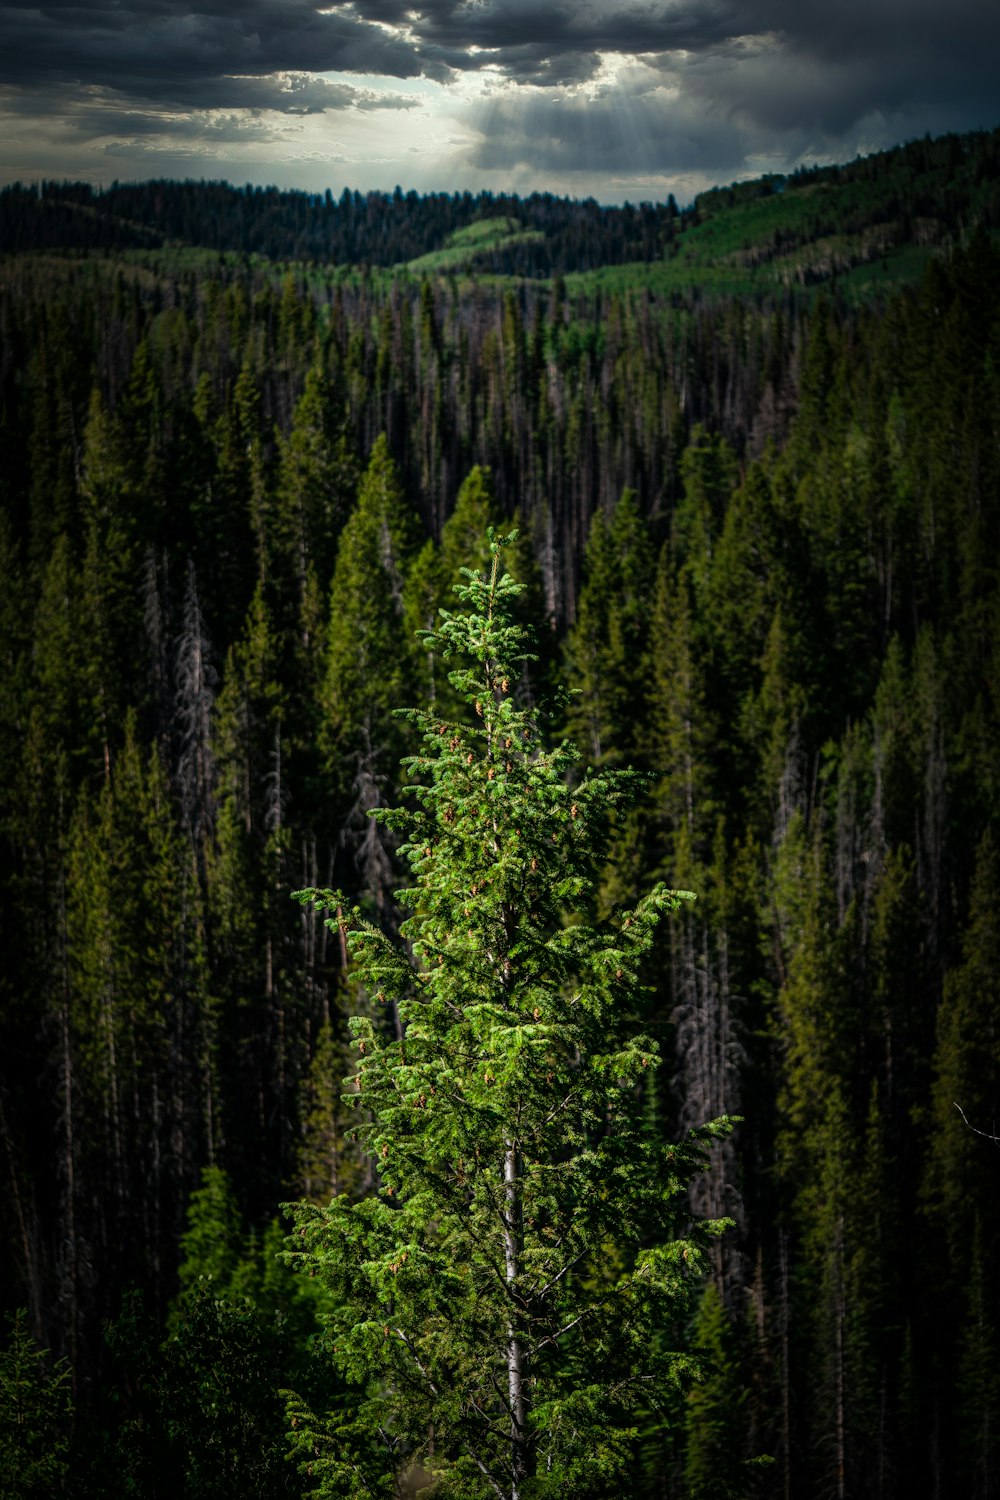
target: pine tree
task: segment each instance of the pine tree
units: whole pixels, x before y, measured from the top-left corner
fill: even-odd
[[[236,1271],[242,1246],[242,1226],[230,1182],[225,1172],[217,1165],[203,1169],[200,1187],[192,1193],[187,1210],[187,1228],[180,1242],[181,1259],[178,1274],[181,1293],[195,1290],[201,1280],[211,1284],[213,1296],[225,1296]]]
[[[357,487],[356,465],[344,432],[338,431],[331,392],[318,364],[308,372],[303,393],[296,406],[289,436],[280,443],[280,462],[277,487],[275,529],[283,571],[295,585],[295,594],[301,597],[306,588],[310,567],[325,581],[332,571],[334,546],[349,498]]]
[[[592,522],[584,564],[585,581],[581,591],[577,619],[566,643],[568,678],[580,696],[570,710],[570,731],[579,737],[585,752],[594,764],[618,764],[635,753],[639,727],[648,623],[648,600],[653,578],[648,532],[631,489],[624,491],[609,522],[599,510]]]
[[[324,714],[323,740],[338,791],[347,810],[345,820],[351,835],[359,834],[356,860],[361,884],[381,911],[391,876],[390,856],[376,826],[364,820],[364,810],[384,800],[392,768],[402,747],[399,728],[392,719],[391,704],[400,702],[415,659],[403,629],[404,587],[414,548],[414,523],[384,434],[376,441],[359,492],[358,503],[341,536],[331,591],[331,614],[327,645],[327,670],[321,694]]]
[[[682,456],[681,472],[684,483],[684,495],[673,516],[673,551],[682,570],[691,580],[696,602],[702,603],[707,589],[711,562],[721,529],[722,519],[736,481],[736,459],[727,443],[698,426],[692,431],[690,443]]]
[[[347,1139],[348,1134],[354,1135],[350,1107],[343,1097],[340,1081],[348,1061],[349,1043],[335,1032],[333,1021],[327,1015],[320,1027],[300,1098],[301,1140],[298,1156],[297,1183],[304,1199],[322,1204],[340,1193],[358,1191],[365,1176],[357,1144]]]
[[[676,869],[678,861],[706,855],[714,824],[710,769],[719,734],[707,707],[703,668],[697,657],[688,589],[684,579],[674,579],[665,549],[661,556],[650,624],[650,683],[647,710],[642,716],[641,740],[649,762],[659,777],[653,800],[655,823],[661,840],[657,852],[666,868]]]
[[[490,560],[487,528],[500,525],[501,513],[494,493],[491,469],[475,465],[459,488],[454,509],[442,528],[440,546],[428,539],[409,571],[404,592],[404,620],[411,633],[435,629],[439,610],[454,603],[453,582],[463,566],[489,568]],[[524,587],[515,607],[518,624],[537,617],[541,609],[539,576],[527,539],[519,536],[505,557],[509,573]],[[419,685],[428,703],[434,703],[443,716],[452,716],[461,709],[461,698],[455,694],[445,674],[437,673],[434,653],[428,649],[419,665],[425,669]],[[535,686],[550,663],[535,662],[530,677]],[[515,514],[513,525],[519,525]]]
[[[973,1220],[983,1183],[997,1178],[993,1160],[974,1130],[994,1134],[1000,1085],[1000,1012],[998,1005],[996,977],[1000,963],[1000,921],[997,914],[1000,895],[1000,854],[993,832],[987,831],[980,840],[969,901],[969,916],[963,939],[963,962],[949,973],[937,1021],[938,1031],[933,1098],[934,1138],[930,1155],[929,1196],[940,1208],[952,1250],[970,1242]],[[964,1113],[973,1131],[964,1124],[956,1106]],[[990,1227],[995,1229],[993,1212],[989,1213]]]
[[[432,644],[446,660],[472,658],[449,677],[472,711],[467,722],[448,722],[424,711],[407,711],[426,748],[408,761],[417,811],[379,809],[379,819],[408,836],[403,849],[417,883],[398,897],[409,911],[404,950],[355,913],[347,922],[357,976],[377,1006],[395,1001],[404,1030],[398,1037],[369,1014],[351,1020],[360,1063],[350,1086],[360,1115],[356,1130],[382,1175],[377,1197],[295,1207],[289,1260],[325,1280],[331,1292],[330,1343],[340,1372],[365,1387],[355,1421],[336,1428],[292,1397],[293,1443],[322,1495],[387,1495],[408,1465],[437,1477],[440,1495],[518,1500],[569,1491],[580,1498],[611,1494],[625,1471],[638,1410],[660,1412],[695,1363],[673,1345],[672,1329],[697,1292],[708,1246],[725,1222],[688,1223],[687,1186],[728,1121],[701,1125],[679,1146],[656,1140],[637,1101],[659,1058],[658,1044],[632,1023],[640,967],[661,918],[678,907],[682,894],[657,885],[633,908],[595,927],[589,917],[609,838],[609,815],[636,794],[635,773],[611,771],[581,778],[573,746],[542,749],[540,715],[520,708],[511,691],[525,653],[524,633],[510,618],[518,587],[500,568],[505,541],[491,535],[491,574],[467,571],[458,592],[466,611],[446,614]],[[336,914],[344,899],[336,892],[305,891],[299,898]]]
[[[736,1334],[714,1282],[706,1284],[693,1326],[693,1347],[703,1355],[707,1366],[705,1378],[692,1389],[687,1402],[686,1431],[687,1435],[684,1470],[690,1496],[740,1500],[748,1494],[748,1475],[745,1461],[747,1388],[740,1367]]]
[[[958,1384],[961,1398],[960,1466],[964,1493],[977,1500],[987,1500],[996,1494],[1000,1464],[1000,1378],[996,1366],[995,1351],[997,1346],[996,1277],[993,1263],[984,1260],[982,1235],[977,1221],[974,1228],[970,1250],[967,1284],[967,1306],[960,1332]]]
[[[467,564],[488,566],[488,549],[485,539],[487,527],[499,521],[489,470],[476,465],[459,488],[454,510],[442,529],[440,548],[431,539],[425,543],[410,571],[404,596],[405,620],[411,631],[433,630],[437,623],[439,609],[453,602],[449,590],[460,567]],[[421,684],[429,701],[437,703],[443,713],[453,713],[458,705],[447,679],[436,679],[434,653],[428,649],[425,659],[426,680]]]
[[[63,1487],[68,1471],[69,1430],[72,1416],[70,1372],[63,1360],[46,1369],[45,1351],[40,1351],[28,1333],[26,1313],[21,1308],[7,1319],[11,1329],[6,1349],[0,1350],[0,1493],[4,1500],[45,1500]]]

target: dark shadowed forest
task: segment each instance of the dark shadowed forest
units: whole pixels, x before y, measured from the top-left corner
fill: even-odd
[[[349,1136],[350,1013],[391,1028],[316,912],[289,899],[301,887],[337,887],[391,932],[402,875],[393,833],[366,813],[408,799],[400,760],[417,749],[406,706],[457,717],[463,705],[416,631],[434,627],[462,567],[486,568],[488,525],[519,528],[509,562],[538,644],[514,694],[597,769],[647,772],[639,807],[618,817],[593,916],[635,901],[658,880],[698,895],[662,926],[644,959],[640,1023],[659,1040],[662,1065],[635,1090],[634,1106],[663,1143],[723,1114],[742,1118],[691,1188],[695,1214],[734,1219],[682,1338],[705,1358],[702,1383],[674,1395],[669,1431],[636,1429],[628,1493],[638,1498],[1000,1496],[1000,1073],[1000,273],[997,135],[920,144],[850,167],[669,206],[614,210],[553,199],[265,194],[169,183],[0,194],[0,1181],[0,1280],[5,1308],[0,1458],[12,1495],[268,1497],[330,1493],[290,1459],[284,1389],[344,1414],[360,1396],[334,1372],[321,1335],[326,1290],[282,1263],[282,1202],[372,1195],[379,1167]],[[405,270],[471,224],[503,216],[522,227],[469,264]],[[697,284],[705,243],[735,281]],[[738,284],[784,255],[804,274]],[[751,241],[740,214],[788,213]]]

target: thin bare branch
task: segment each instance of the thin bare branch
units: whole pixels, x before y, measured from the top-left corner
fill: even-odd
[[[410,1340],[397,1325],[394,1330],[410,1354],[413,1360],[432,1393],[437,1397],[440,1393],[431,1376],[420,1359]]]
[[[963,1109],[957,1102],[953,1101],[955,1107],[959,1112],[965,1124],[969,1130],[996,1145],[1000,1146],[1000,1138],[995,1129],[991,1132],[981,1130],[971,1125]]]
[[[551,1334],[539,1341],[533,1352],[536,1353],[547,1345],[557,1343],[558,1339],[567,1333],[581,1322],[593,1309],[588,1308],[555,1333]]]

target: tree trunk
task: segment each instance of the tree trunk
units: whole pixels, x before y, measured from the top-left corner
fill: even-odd
[[[510,1500],[519,1500],[522,1484],[529,1474],[528,1440],[525,1421],[525,1404],[523,1350],[514,1323],[513,1306],[520,1259],[521,1232],[520,1211],[519,1159],[515,1143],[508,1141],[506,1148],[504,1168],[506,1209],[504,1238],[507,1288],[510,1296],[507,1335],[508,1394],[511,1423],[511,1485]]]

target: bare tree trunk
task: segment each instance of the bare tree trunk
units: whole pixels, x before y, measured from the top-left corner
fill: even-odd
[[[206,634],[198,596],[194,565],[188,564],[182,629],[176,648],[175,671],[174,726],[177,737],[178,752],[175,774],[185,824],[199,858],[199,875],[205,875],[201,865],[205,840],[213,827],[215,808],[214,794],[215,770],[212,749],[212,713],[214,708],[216,675],[211,663],[211,650]]]
[[[672,985],[679,1094],[681,1099],[679,1123],[687,1129],[722,1115],[739,1111],[740,1068],[744,1055],[739,1037],[738,998],[731,994],[729,984],[728,939],[724,926],[711,946],[707,929],[685,914],[672,931]],[[732,1139],[720,1142],[709,1167],[691,1186],[690,1199],[694,1213],[710,1218],[729,1216],[742,1223],[744,1206],[736,1188],[735,1151]],[[719,1293],[730,1307],[739,1301],[745,1282],[746,1268],[738,1246],[715,1241],[711,1251]]]
[[[105,953],[105,980],[101,1000],[101,1016],[108,1070],[105,1109],[113,1152],[115,1195],[117,1207],[116,1229],[120,1230],[123,1224],[125,1191],[116,1033],[115,1000],[115,983],[110,953]]]
[[[791,1445],[789,1343],[789,1280],[787,1231],[779,1230],[779,1262],[781,1309],[782,1406],[782,1441],[784,1462],[783,1485],[784,1500],[791,1500]]]
[[[70,1036],[68,1000],[64,998],[61,1014],[62,1072],[66,1240],[67,1283],[68,1357],[72,1368],[75,1389],[77,1358],[78,1305],[78,1248],[77,1244],[73,1072]]]
[[[161,1104],[159,1071],[155,1071],[152,1080],[152,1182],[150,1262],[153,1274],[156,1305],[160,1306],[161,1284],[162,1205]]]
[[[22,1195],[13,1145],[8,1127],[2,1087],[0,1087],[0,1133],[3,1139],[19,1236],[23,1255],[25,1277],[29,1294],[29,1311],[33,1334],[38,1342],[43,1342],[45,1337],[41,1325],[41,1317],[44,1300],[42,1294],[42,1279],[37,1248],[37,1238],[34,1212],[30,1212]]]
[[[837,1239],[834,1251],[835,1263],[835,1425],[837,1493],[838,1500],[846,1500],[846,1434],[845,1411],[845,1360],[844,1329],[846,1312],[843,1270],[843,1218],[838,1221]]]
[[[525,1414],[523,1350],[514,1325],[513,1310],[515,1291],[519,1268],[521,1239],[520,1166],[516,1145],[508,1140],[504,1163],[505,1197],[506,1208],[504,1226],[505,1264],[506,1279],[509,1295],[509,1318],[507,1332],[508,1395],[511,1425],[511,1500],[519,1500],[522,1484],[529,1474],[528,1447]]]
[[[77,1374],[79,1307],[79,1263],[76,1216],[76,1180],[74,1108],[74,1078],[70,1020],[70,986],[68,952],[65,869],[63,863],[59,875],[59,955],[62,1002],[60,1010],[63,1131],[64,1211],[66,1227],[63,1261],[62,1292],[66,1301],[67,1349],[75,1394]]]

